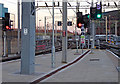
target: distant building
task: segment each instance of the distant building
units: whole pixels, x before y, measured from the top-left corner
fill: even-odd
[[[118,30],[117,35],[120,36],[120,31],[119,33],[120,29],[120,10],[116,10],[112,11],[106,12],[103,13],[103,17],[106,16],[107,16],[108,22],[108,27],[107,25],[108,30],[108,34],[109,34],[109,30],[111,35],[115,35],[115,21],[118,21],[117,26],[117,32]],[[104,19],[100,21],[100,22],[96,24],[96,34],[99,35],[100,34],[101,35],[105,35],[106,33],[106,28],[105,17]],[[110,18],[109,16],[110,14]]]
[[[6,8],[3,6],[5,5],[0,3],[0,17],[5,17],[5,13],[8,13],[8,8]]]

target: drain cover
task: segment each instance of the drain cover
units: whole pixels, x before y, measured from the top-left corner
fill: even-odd
[[[97,58],[94,58],[90,59],[90,61],[97,61],[101,60]]]

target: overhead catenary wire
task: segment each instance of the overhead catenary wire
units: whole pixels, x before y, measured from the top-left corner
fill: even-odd
[[[12,4],[18,4],[7,0],[4,1]]]
[[[72,8],[71,4],[68,2],[69,6]],[[76,15],[76,11],[73,9],[72,9],[75,13]]]
[[[49,12],[51,15],[52,17],[52,14],[46,2],[45,3],[46,7],[47,7]]]
[[[63,14],[62,10],[61,9],[60,7],[59,9],[61,14]],[[69,20],[69,18],[66,19]]]

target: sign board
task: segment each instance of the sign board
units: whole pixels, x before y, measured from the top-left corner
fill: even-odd
[[[76,36],[76,41],[79,41],[79,36]]]
[[[85,43],[85,39],[83,38],[81,38],[81,43]]]
[[[27,35],[28,33],[28,29],[26,27],[24,30],[24,35]]]
[[[63,37],[67,36],[66,35],[66,32],[64,30],[63,32]]]
[[[85,39],[85,36],[83,35],[81,35],[81,38]]]

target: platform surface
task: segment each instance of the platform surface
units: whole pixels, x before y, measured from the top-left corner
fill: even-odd
[[[18,60],[15,61],[2,63],[2,81],[5,82],[31,82],[37,79],[53,70],[65,64],[61,63],[62,55],[62,51],[59,52],[56,52],[55,55],[55,68],[51,68],[51,54],[46,54],[37,56],[35,59],[35,74],[29,75],[21,75],[20,72],[21,62],[22,61]],[[76,50],[68,50],[67,53],[67,62],[70,62],[79,56],[80,55],[74,55]],[[79,50],[79,53],[82,54],[81,50]],[[83,50],[86,51],[88,50]]]
[[[118,82],[118,72],[116,68],[117,66],[117,61],[118,61],[116,57],[109,52],[105,50],[93,50],[93,54],[89,53],[86,55],[80,60],[76,63],[72,65],[67,68],[66,68],[50,77],[40,82]],[[35,58],[35,74],[29,75],[21,75],[20,72],[20,60],[18,60],[11,62],[7,62],[2,64],[2,81],[5,82],[32,82],[46,74],[55,69],[63,65],[65,65],[61,63],[62,56],[62,52],[56,52],[55,61],[56,59],[56,66],[55,68],[51,68],[51,54],[40,55]],[[81,55],[74,55],[76,50],[68,50],[67,57],[68,62],[70,62],[74,60],[75,59]],[[79,52],[80,53],[82,54],[82,52],[80,49]],[[83,50],[86,51],[88,50]]]
[[[85,58],[81,60],[77,63],[68,68],[57,74],[56,74],[53,76],[41,82],[118,82],[118,72],[116,68],[116,64],[118,60],[114,60],[117,59],[117,58],[110,53],[104,50],[95,50],[94,49],[93,54],[88,54],[88,55],[84,57]],[[116,62],[116,63],[113,62],[117,61]]]

